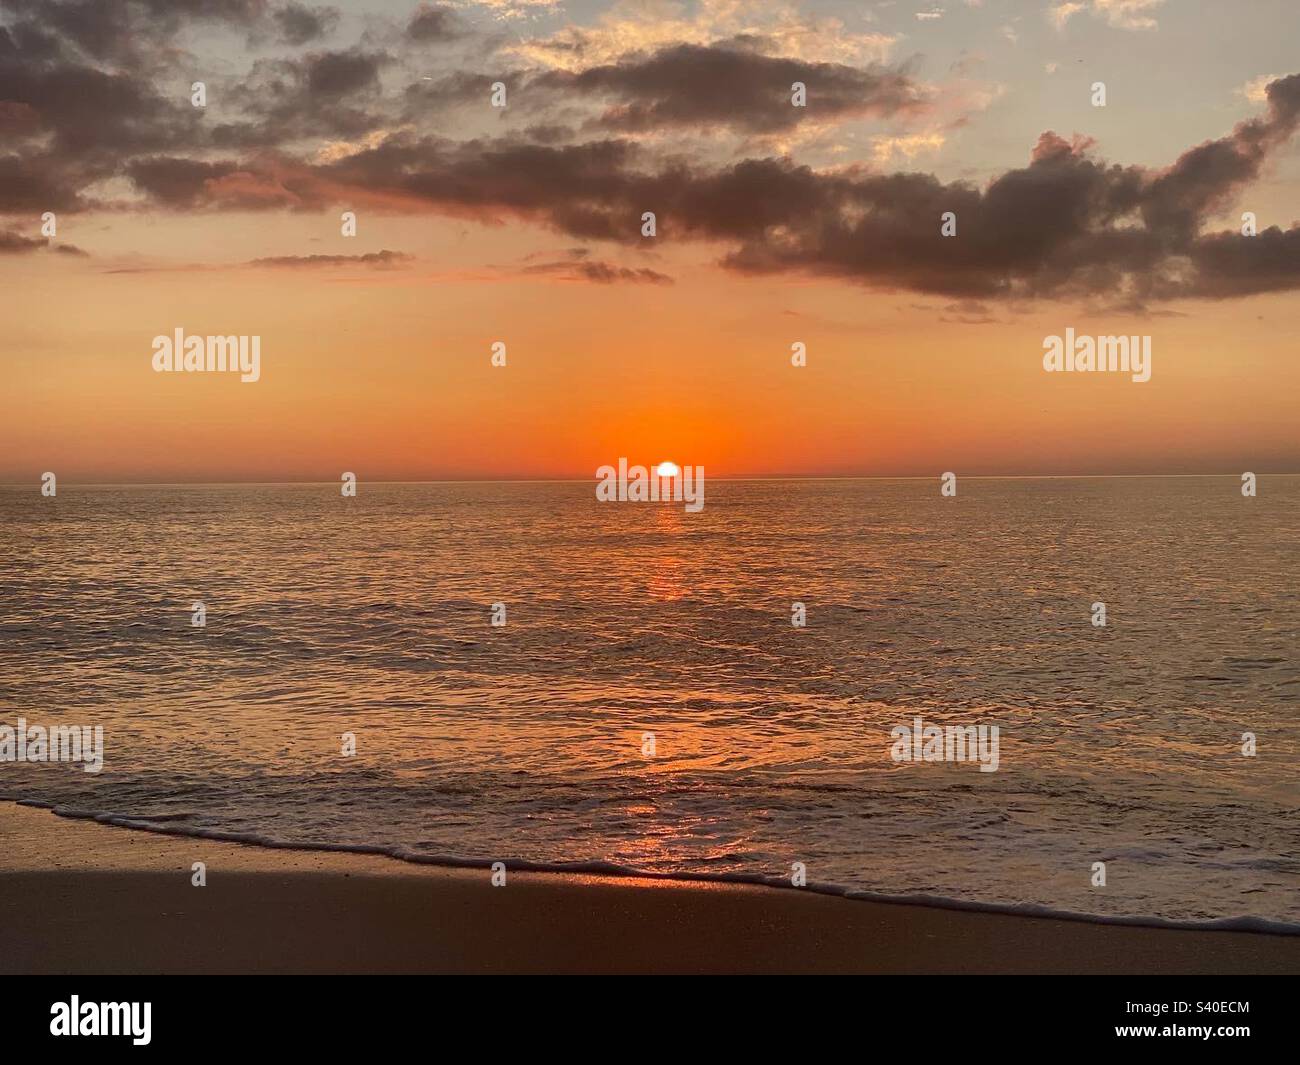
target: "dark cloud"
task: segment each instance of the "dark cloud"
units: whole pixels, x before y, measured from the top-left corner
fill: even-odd
[[[380,69],[390,58],[385,54],[354,50],[329,52],[308,56],[301,64],[306,89],[312,96],[327,98],[354,93],[372,91],[378,87]]]
[[[681,128],[726,128],[746,134],[775,134],[807,121],[826,122],[857,118],[893,118],[919,115],[928,110],[931,91],[902,71],[876,66],[865,68],[769,56],[734,41],[708,45],[683,44],[623,57],[619,61],[572,72],[567,70],[519,71],[503,76],[456,71],[436,81],[417,83],[408,89],[408,117],[447,103],[470,104],[487,102],[493,81],[504,80],[518,106],[544,112],[560,107],[571,109],[578,104],[599,109],[585,124],[587,129],[603,129],[613,133],[638,133]],[[792,98],[795,82],[805,85],[806,106],[794,106]]]
[[[266,0],[0,0],[0,11],[12,17],[15,31],[29,39],[25,49],[30,56],[43,49],[46,58],[58,53],[68,58],[79,55],[88,59],[153,65],[158,51],[170,43],[184,25],[197,23],[226,24],[239,28],[252,28],[266,15]]]
[[[529,142],[545,145],[553,145],[574,139],[574,131],[570,128],[561,124],[547,123],[540,123],[527,126],[522,132],[523,138]]]
[[[35,238],[26,237],[18,233],[10,231],[0,231],[0,254],[20,254],[34,251],[45,248],[48,243],[47,239],[39,237]]]
[[[600,284],[627,283],[672,284],[674,280],[670,276],[648,268],[631,268],[589,258],[590,252],[586,249],[571,249],[564,257],[542,262],[530,263],[522,268],[521,272],[530,275],[551,275],[565,280],[582,281]]]
[[[465,35],[465,26],[450,6],[423,3],[413,14],[406,28],[406,36],[412,41],[422,44],[449,40]]]
[[[51,52],[25,47],[20,26],[0,27],[0,129],[6,154],[0,156],[0,212],[36,210],[79,210],[91,205],[90,187],[119,173],[123,160],[140,153],[192,148],[201,128],[200,116],[179,93],[168,99],[156,91],[145,72],[102,69],[78,58],[65,59],[57,48]]]
[[[579,264],[577,270],[582,279],[598,283],[631,282],[661,284],[673,284],[673,279],[669,276],[649,268],[631,268],[616,266],[600,261]]]
[[[1091,158],[1088,144],[1044,133],[1028,166],[1004,173],[982,190],[960,183],[944,185],[928,175],[817,174],[778,160],[744,164],[710,179],[713,190],[705,202],[727,200],[742,212],[757,188],[783,190],[784,216],[759,228],[738,223],[731,232],[738,244],[723,260],[735,270],[757,273],[796,271],[849,278],[877,286],[968,298],[1027,297],[1121,298],[1138,305],[1147,300],[1300,288],[1300,258],[1286,256],[1294,241],[1278,230],[1247,238],[1236,233],[1200,235],[1211,213],[1257,172],[1260,159],[1242,151],[1242,127],[1231,136],[1193,150],[1163,173],[1107,165]],[[681,202],[685,218],[694,229],[716,231],[695,190]],[[1249,141],[1263,126],[1276,135],[1294,131],[1295,118],[1278,109],[1246,134]],[[957,216],[957,237],[942,237],[939,219],[949,210]],[[1207,158],[1215,161],[1213,179],[1203,172]],[[1231,262],[1235,276],[1222,272]]]
[[[297,2],[288,2],[275,9],[271,16],[278,30],[280,39],[290,45],[299,46],[324,37],[339,21],[339,11],[332,7],[311,7]]]
[[[184,54],[172,39],[182,26],[217,21],[242,31],[275,23],[301,37],[329,22],[336,13],[292,3],[273,8],[259,0],[0,0],[0,101],[0,213],[38,209],[77,210],[92,204],[90,188],[124,173],[174,207],[192,202],[180,193],[188,179],[212,166],[228,172],[234,165],[205,163],[215,150],[260,151],[314,137],[360,138],[383,123],[369,105],[378,97],[380,69],[391,59],[384,51],[357,49],[319,52],[292,58],[258,60],[240,83],[215,89],[219,122],[189,101],[193,64],[175,70]],[[155,157],[171,157],[174,180],[147,161]],[[172,68],[160,72],[163,55]],[[132,51],[137,45],[148,58]]]
[[[479,74],[463,71],[455,71],[437,79],[425,75],[420,81],[408,85],[404,91],[404,110],[402,114],[403,121],[412,122],[422,115],[441,112],[451,107],[487,103],[490,99],[493,83],[502,79],[498,76]],[[507,78],[517,82],[518,78]]]
[[[393,60],[386,52],[354,49],[311,54],[291,59],[258,60],[243,83],[230,93],[234,109],[242,112],[242,120],[214,125],[209,136],[212,147],[228,149],[271,149],[312,137],[360,138],[386,123],[378,104],[381,69]]]
[[[41,213],[48,210],[76,212],[91,206],[93,202],[81,192],[86,185],[110,174],[113,167],[101,164],[77,164],[47,152],[0,155],[0,213]]]
[[[132,73],[111,72],[77,63],[43,64],[0,55],[0,97],[10,109],[22,108],[30,136],[53,138],[53,150],[85,161],[92,153],[103,152],[118,155],[192,143],[200,118],[186,97],[165,98],[156,91],[148,80]]]
[[[408,254],[387,250],[382,250],[378,252],[352,255],[323,255],[266,257],[250,261],[247,265],[255,267],[297,268],[328,267],[350,265],[360,265],[379,268],[397,266],[411,261],[415,258]]]
[[[126,168],[127,173],[137,188],[155,202],[167,207],[190,207],[210,197],[210,183],[236,171],[236,165],[230,162],[214,163],[185,158],[157,156],[134,160]]]
[[[0,231],[0,255],[23,254],[40,250],[47,250],[67,256],[88,257],[88,253],[74,245],[67,244],[51,245],[48,239],[43,237],[28,237],[13,231]]]
[[[306,40],[318,36],[332,12],[296,3],[226,0],[0,0],[0,213],[76,210],[105,204],[127,178],[147,202],[171,209],[315,209],[343,204],[443,213],[492,223],[527,220],[580,240],[604,240],[642,247],[641,214],[655,211],[660,242],[695,241],[717,250],[725,267],[750,274],[795,272],[947,297],[967,319],[982,316],[965,302],[1042,297],[1104,299],[1131,305],[1183,297],[1221,298],[1300,288],[1300,229],[1267,228],[1254,238],[1207,229],[1300,126],[1300,74],[1275,80],[1267,89],[1267,110],[1226,135],[1191,148],[1164,170],[1106,163],[1087,140],[1043,133],[1027,161],[980,186],[919,173],[881,173],[864,166],[816,170],[785,157],[755,157],[720,166],[650,148],[629,134],[724,127],[750,135],[778,134],[802,120],[909,115],[927,109],[929,92],[904,71],[809,62],[770,55],[771,42],[738,39],[715,45],[675,45],[580,71],[523,72],[509,78],[513,102],[536,99],[544,120],[516,133],[460,141],[414,132],[431,128],[424,106],[442,99],[486,102],[491,77],[463,72],[385,98],[380,76],[396,57],[371,45],[256,60],[240,83],[226,86],[212,118],[188,103],[189,72],[158,65],[176,60],[176,28],[200,21],[242,30],[273,27]],[[658,273],[576,258],[531,266],[531,271],[599,281],[665,281]],[[407,40],[431,40],[451,30],[449,9],[425,3],[406,26]],[[607,133],[580,143],[572,138],[594,112]],[[790,85],[807,85],[808,107],[791,107]],[[956,214],[957,236],[940,236],[943,213]],[[348,142],[319,154],[322,139]]]
[[[39,112],[29,104],[13,101],[0,101],[0,135],[16,138],[29,136],[36,133],[40,127]]]
[[[877,174],[861,168],[819,172],[786,159],[753,159],[715,170],[682,163],[654,168],[637,146],[614,139],[558,147],[494,139],[456,143],[434,138],[399,138],[299,176],[298,192],[309,201],[343,187],[396,198],[410,207],[468,214],[496,221],[512,214],[531,218],[574,236],[640,243],[640,213],[655,210],[661,240],[707,240],[730,246],[722,262],[748,274],[794,271],[849,279],[885,289],[904,289],[965,299],[1072,297],[1141,300],[1300,288],[1300,259],[1293,254],[1296,231],[1267,231],[1257,237],[1200,234],[1215,209],[1256,175],[1268,152],[1292,136],[1300,119],[1300,75],[1271,85],[1267,115],[1241,124],[1228,136],[1193,149],[1164,171],[1112,165],[1093,158],[1091,142],[1043,133],[1027,165],[1002,174],[983,188],[917,173]],[[940,235],[945,212],[957,215],[957,236]]]
[[[599,123],[611,129],[638,131],[683,127],[728,127],[752,133],[772,133],[791,128],[803,120],[821,121],[870,116],[878,117],[916,114],[927,107],[927,92],[903,72],[879,67],[863,69],[844,65],[768,56],[731,43],[706,45],[682,44],[577,72],[556,70],[529,79],[529,85],[606,104]],[[806,87],[806,107],[792,104],[792,87],[797,81]]]
[[[422,205],[485,218],[495,213],[539,218],[574,236],[618,239],[626,234],[644,206],[631,213],[631,203],[648,204],[657,180],[639,175],[631,168],[637,149],[628,142],[609,140],[554,147],[500,139],[453,142],[438,138],[393,138],[381,145],[311,171],[325,190],[341,186],[396,196],[417,209]]]
[[[1267,86],[1268,112],[1264,117],[1240,123],[1228,137],[1205,143],[1186,152],[1152,184],[1143,214],[1148,226],[1178,237],[1194,231],[1203,216],[1221,206],[1227,195],[1258,175],[1266,156],[1294,134],[1300,119],[1300,74],[1275,80]]]
[[[1002,320],[993,315],[987,305],[973,300],[965,300],[943,306],[942,312],[938,317],[939,322],[969,325],[998,324]],[[927,310],[930,308],[917,308]]]
[[[1285,291],[1300,287],[1300,225],[1284,230],[1274,226],[1261,231],[1254,237],[1244,237],[1235,232],[1219,233],[1201,238],[1194,242],[1190,251],[1190,259],[1195,279],[1193,294],[1211,298],[1231,298],[1275,291]],[[1160,291],[1155,294],[1162,296],[1179,294],[1175,284],[1170,292]]]

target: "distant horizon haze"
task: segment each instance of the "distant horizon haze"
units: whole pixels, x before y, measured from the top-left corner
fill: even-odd
[[[1300,469],[1243,468],[1239,470],[1195,470],[1116,472],[1065,472],[1027,473],[951,471],[961,480],[1039,480],[1239,477],[1242,473],[1251,472],[1260,477],[1300,476]],[[333,485],[341,483],[341,477],[287,476],[265,479],[241,477],[190,479],[156,479],[134,478],[111,479],[64,477],[55,470],[58,485],[105,487],[187,487],[257,485]],[[596,476],[487,476],[403,477],[369,476],[353,469],[360,484],[511,484],[596,483]],[[938,480],[944,471],[929,473],[747,473],[710,474],[706,466],[705,476],[716,482],[859,480],[865,481]],[[39,487],[41,478],[39,474],[24,479],[0,478],[0,487],[9,488]]]

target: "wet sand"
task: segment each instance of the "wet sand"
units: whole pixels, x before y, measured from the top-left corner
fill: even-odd
[[[382,857],[330,852],[280,850],[137,831],[58,817],[48,811],[0,802],[0,973],[150,973],[1088,973],[1215,974],[1300,972],[1300,937],[1238,932],[1143,928],[880,903],[764,887],[514,871],[504,887],[492,887],[489,871],[413,865]],[[192,887],[192,862],[206,862],[207,886]]]

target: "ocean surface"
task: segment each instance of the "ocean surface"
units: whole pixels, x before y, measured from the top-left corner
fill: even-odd
[[[0,723],[103,725],[106,765],[97,776],[70,764],[0,763],[0,796],[173,833],[377,849],[405,859],[583,865],[788,882],[798,861],[813,888],[1093,917],[1300,929],[1300,477],[1260,477],[1258,498],[1242,498],[1238,478],[960,479],[956,498],[941,498],[938,480],[709,481],[701,513],[670,503],[597,503],[593,483],[362,484],[352,500],[334,485],[60,486],[57,499],[41,498],[38,485],[0,488]],[[1000,765],[894,762],[890,730],[919,716],[928,724],[998,725]],[[806,604],[807,627],[791,626],[792,603]],[[1106,603],[1107,627],[1091,625],[1092,603]],[[206,627],[191,625],[193,602],[206,605]],[[493,628],[491,604],[505,603],[506,625]],[[1256,734],[1257,756],[1241,754],[1244,732]],[[1092,886],[1094,862],[1105,862],[1106,886]],[[343,734],[355,735],[356,755],[342,754]]]

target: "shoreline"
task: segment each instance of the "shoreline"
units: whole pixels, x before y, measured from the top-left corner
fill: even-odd
[[[271,847],[129,828],[57,815],[47,808],[5,802],[0,811],[0,973],[874,973],[1275,974],[1300,972],[1300,936],[1251,931],[1171,928],[874,900],[730,881],[508,869],[505,887],[494,887],[485,867],[434,865],[351,851]],[[205,862],[207,886],[191,885],[193,862]]]
[[[1200,921],[1147,916],[1107,915],[1059,910],[1043,905],[1016,905],[920,894],[895,895],[812,880],[797,890],[783,877],[740,873],[652,872],[598,860],[547,862],[513,858],[504,861],[510,871],[666,883],[739,885],[828,896],[832,898],[957,911],[1130,927],[1200,931],[1237,931],[1286,936],[1300,936],[1300,926],[1258,917],[1217,918]],[[280,841],[248,834],[208,830],[171,829],[167,824],[87,811],[61,812],[54,805],[40,801],[0,796],[0,802],[48,812],[62,819],[175,838],[233,844],[242,847],[279,851],[361,855],[403,865],[437,869],[490,871],[494,860],[453,855],[402,855],[380,845],[358,845]],[[5,869],[0,857],[0,874]]]

